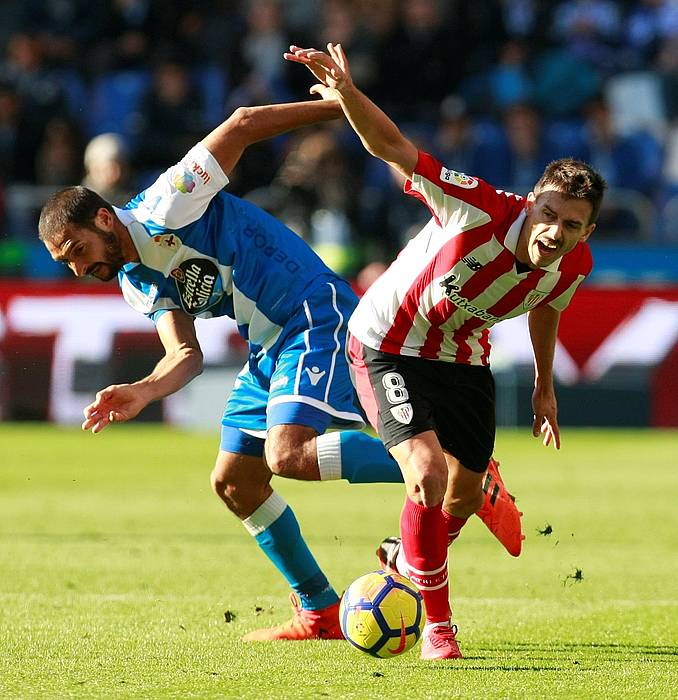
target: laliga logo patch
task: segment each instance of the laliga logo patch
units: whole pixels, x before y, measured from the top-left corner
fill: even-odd
[[[443,167],[440,174],[441,181],[453,184],[464,189],[472,189],[478,186],[479,182],[476,178],[472,177],[460,172],[448,169]]]
[[[214,304],[221,298],[221,290],[217,289],[220,280],[219,271],[215,263],[210,260],[201,258],[197,258],[184,261],[176,268],[171,271],[170,275],[174,278],[179,294],[182,307],[188,314],[198,314]]]
[[[412,422],[413,416],[413,408],[410,402],[401,404],[391,408],[390,410],[393,416],[399,423],[407,425]]]
[[[541,300],[547,296],[547,293],[536,290],[532,290],[525,298],[523,304],[523,309],[531,309],[537,305]]]

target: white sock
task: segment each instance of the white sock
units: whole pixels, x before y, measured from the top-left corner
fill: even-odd
[[[338,480],[342,478],[341,439],[339,432],[334,432],[321,435],[316,438],[317,457],[320,476],[320,480]]]
[[[242,524],[251,535],[255,537],[265,530],[280,517],[287,507],[285,500],[277,493],[274,490],[271,495],[247,518],[242,520]]]

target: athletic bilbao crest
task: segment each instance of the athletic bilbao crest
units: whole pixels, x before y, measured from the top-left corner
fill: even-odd
[[[210,260],[202,258],[195,258],[184,261],[170,273],[174,279],[178,290],[182,307],[188,313],[194,315],[198,314],[219,301],[222,295],[221,281],[217,265]]]
[[[390,410],[393,416],[399,423],[407,425],[407,424],[411,423],[413,416],[413,408],[410,402],[393,406]]]
[[[547,293],[536,290],[532,290],[525,298],[523,302],[523,308],[527,310],[534,308],[541,300],[547,296]]]

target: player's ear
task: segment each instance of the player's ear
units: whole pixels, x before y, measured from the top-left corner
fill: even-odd
[[[532,190],[526,197],[525,209],[528,214],[533,210],[536,200],[536,195]]]
[[[596,227],[595,223],[588,225],[581,236],[579,241],[586,242]]]
[[[111,227],[112,223],[113,215],[109,210],[104,207],[98,209],[94,218],[94,223],[100,228],[106,229]]]

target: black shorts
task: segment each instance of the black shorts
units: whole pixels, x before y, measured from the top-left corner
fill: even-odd
[[[489,367],[466,365],[384,353],[362,345],[355,338],[351,338],[349,348],[355,385],[364,409],[387,449],[428,430],[434,430],[442,447],[460,461],[463,466],[475,472],[483,473],[493,452],[495,436],[495,384]]]

